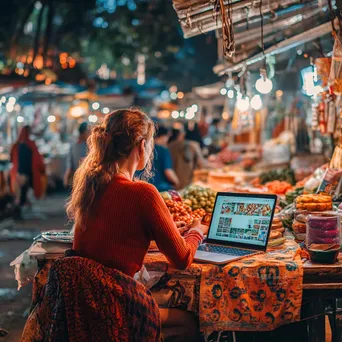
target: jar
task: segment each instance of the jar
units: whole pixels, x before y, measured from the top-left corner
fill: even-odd
[[[331,215],[319,216],[309,215],[307,221],[307,238],[306,242],[308,249],[313,244],[336,245],[340,245],[340,217],[337,215]]]

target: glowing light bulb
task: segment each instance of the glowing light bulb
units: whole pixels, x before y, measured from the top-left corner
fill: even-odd
[[[273,87],[273,84],[271,80],[267,78],[260,77],[256,82],[255,86],[258,92],[259,92],[262,94],[266,94],[270,93]]]
[[[94,102],[92,105],[92,109],[94,110],[98,110],[100,108],[100,104],[98,102]]]
[[[6,108],[7,112],[12,112],[14,109],[14,105],[10,103],[7,103]]]
[[[171,114],[172,118],[175,119],[179,118],[179,112],[177,111],[173,111]]]
[[[102,113],[104,114],[108,114],[110,111],[111,110],[107,107],[105,107],[102,109]]]
[[[234,91],[233,90],[229,90],[227,94],[228,98],[233,99],[234,97]]]
[[[227,89],[225,88],[221,88],[220,93],[222,95],[226,95],[227,93]]]
[[[98,117],[95,115],[90,115],[88,118],[89,122],[94,123],[98,121]]]
[[[8,99],[8,103],[14,105],[16,101],[16,98],[12,96]]]
[[[276,96],[279,98],[281,98],[283,95],[283,91],[281,90],[277,90],[276,92]]]
[[[84,113],[84,109],[80,106],[75,106],[71,108],[70,111],[71,116],[75,118],[81,117]]]
[[[17,119],[18,124],[19,123],[23,123],[24,121],[24,117],[22,116],[18,116]]]
[[[56,121],[56,117],[53,115],[51,115],[47,117],[47,121],[50,123],[52,123]]]
[[[187,120],[191,120],[195,117],[195,113],[192,111],[187,111],[185,115],[185,117]]]
[[[177,93],[173,92],[170,94],[170,98],[173,100],[176,100],[178,97]]]
[[[248,97],[242,98],[243,97],[239,98],[238,99],[236,102],[236,106],[239,111],[243,112],[248,111],[250,104],[249,98]]]
[[[191,107],[194,112],[197,112],[198,110],[198,105],[194,104],[191,106]]]
[[[262,107],[262,100],[260,96],[260,95],[256,94],[258,95],[254,95],[251,100],[251,105],[252,109],[256,110],[257,111],[261,109]]]

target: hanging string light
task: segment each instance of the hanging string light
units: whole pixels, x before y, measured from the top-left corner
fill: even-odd
[[[271,92],[273,88],[273,82],[269,79],[267,77],[267,72],[266,59],[264,41],[264,20],[262,8],[263,5],[262,0],[260,0],[260,4],[259,9],[261,21],[261,43],[262,51],[264,59],[264,68],[260,68],[260,77],[256,82],[255,86],[258,92],[262,94],[267,94]]]

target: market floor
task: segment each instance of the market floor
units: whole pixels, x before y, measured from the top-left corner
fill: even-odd
[[[3,338],[0,337],[1,342],[16,342],[20,341],[21,333],[26,320],[31,301],[31,285],[26,286],[17,291],[17,283],[14,278],[13,267],[8,266],[11,262],[26,249],[31,245],[33,237],[39,234],[41,230],[62,229],[66,228],[66,219],[64,205],[67,194],[58,194],[56,195],[51,195],[45,199],[36,203],[33,212],[27,214],[28,219],[15,222],[12,228],[8,229],[0,229],[0,328],[7,330],[9,333],[7,337]]]

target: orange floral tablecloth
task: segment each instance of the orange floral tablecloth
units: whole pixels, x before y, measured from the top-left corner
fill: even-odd
[[[299,321],[302,299],[303,268],[298,245],[289,240],[283,250],[273,251],[260,255],[243,259],[224,266],[219,266],[193,263],[186,271],[176,270],[169,265],[163,255],[159,253],[151,253],[147,255],[144,263],[148,271],[166,272],[164,276],[151,290],[156,300],[161,307],[178,308],[195,312],[199,317],[201,331],[205,332],[230,330],[239,331],[266,331],[275,329],[284,324]]]

